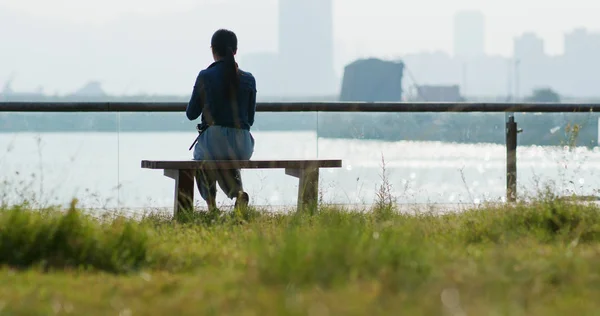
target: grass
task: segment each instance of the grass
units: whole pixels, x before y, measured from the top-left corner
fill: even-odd
[[[398,214],[397,200],[393,195],[404,188],[394,189],[386,174],[385,162],[382,157],[383,172],[372,212],[361,213],[323,206],[315,213],[303,215],[275,215],[253,210],[245,212],[193,214],[175,221],[155,215],[148,215],[140,221],[114,215],[96,218],[79,210],[75,200],[67,211],[45,207],[46,203],[36,195],[28,199],[37,203],[0,207],[0,315],[169,315],[403,315],[595,315],[600,308],[600,208],[549,194],[515,205],[489,206],[456,214],[438,215],[426,213]],[[566,129],[568,148],[574,148],[579,127]],[[461,170],[466,190],[470,191]]]
[[[521,204],[487,207],[449,215],[421,214],[406,215],[394,212],[393,205],[376,206],[372,212],[362,213],[324,207],[310,215],[276,215],[255,211],[202,214],[187,218],[184,223],[153,215],[137,220],[115,216],[98,219],[79,211],[74,203],[69,210],[32,210],[26,206],[4,207],[0,215],[0,315],[54,314],[95,315],[205,315],[341,315],[389,314],[430,315],[531,315],[595,314],[600,306],[600,225],[600,209],[593,205],[547,198]]]

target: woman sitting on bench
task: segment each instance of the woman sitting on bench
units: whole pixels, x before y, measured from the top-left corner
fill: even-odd
[[[237,52],[237,37],[232,31],[221,29],[214,33],[211,42],[211,46],[214,62],[206,69],[199,72],[186,111],[188,120],[194,120],[201,116],[201,122],[198,126],[199,135],[195,144],[193,160],[250,160],[254,150],[254,139],[250,132],[250,128],[254,122],[256,103],[256,82],[252,74],[239,69],[234,57]],[[249,200],[249,195],[243,190],[240,169],[231,170],[200,170],[196,175],[196,180],[199,191],[203,199],[207,202],[209,209],[216,209],[216,181],[229,199],[236,198],[235,207],[247,207]]]

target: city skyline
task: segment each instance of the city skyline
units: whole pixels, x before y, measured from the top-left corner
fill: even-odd
[[[261,10],[260,32],[256,32],[256,24],[250,24],[250,17],[243,19],[223,6],[234,0],[217,2],[211,1],[201,10],[192,10],[183,14],[165,12],[159,24],[150,15],[134,18],[105,21],[103,25],[87,26],[82,22],[76,30],[66,20],[43,25],[50,20],[40,20],[39,14],[20,19],[22,11],[10,15],[11,11],[0,10],[0,26],[6,26],[0,35],[13,49],[0,52],[0,81],[2,85],[15,73],[17,78],[13,83],[14,91],[33,91],[40,85],[46,93],[74,91],[89,81],[99,80],[108,92],[114,94],[154,93],[163,94],[189,94],[189,78],[208,62],[208,50],[202,38],[209,36],[213,29],[224,24],[237,31],[240,38],[239,60],[243,61],[263,53],[262,64],[272,64],[272,57],[279,52],[278,27],[272,27],[279,19],[277,6],[272,6],[273,1],[258,1],[252,4],[239,2],[240,10]],[[344,66],[358,59],[375,57],[387,60],[405,59],[409,68],[422,82],[462,84],[462,79],[454,80],[457,70],[441,73],[433,80],[417,71],[419,67],[408,61],[418,55],[425,59],[429,56],[441,56],[441,60],[454,58],[453,45],[443,50],[442,43],[454,43],[453,18],[461,9],[452,9],[449,18],[440,18],[427,29],[418,29],[420,40],[428,49],[384,50],[382,44],[414,48],[414,41],[401,40],[418,30],[389,28],[376,30],[380,23],[404,23],[393,19],[359,26],[347,25],[340,17],[342,10],[348,19],[350,11],[358,9],[358,1],[341,2],[334,0],[332,5],[333,61],[337,83],[341,81]],[[488,38],[495,32],[498,15],[489,16],[485,14],[485,31],[478,35],[483,38],[484,56],[499,63],[508,56],[490,51],[489,46],[498,42],[498,37]],[[551,59],[565,55],[547,40],[549,29],[541,33],[529,31],[527,26],[510,36],[510,44],[504,47],[513,54],[515,41],[523,34],[533,34],[541,39],[544,54]],[[402,12],[382,12],[391,2],[377,1],[380,5],[380,14],[387,17],[398,16],[406,17],[408,9]],[[560,32],[560,38],[579,29],[578,24],[586,25],[583,18]],[[303,53],[319,51],[319,45],[308,45],[306,50],[294,49]],[[374,45],[363,45],[366,33],[372,35]],[[371,5],[360,12],[362,18],[372,15]],[[542,25],[548,10],[541,10],[537,18]],[[303,63],[299,57],[299,68],[309,68],[311,63]],[[192,24],[207,25],[192,32]],[[468,94],[476,87],[466,83]],[[12,1],[0,0],[0,8]],[[40,51],[35,51],[29,43],[36,43]],[[518,22],[520,13],[516,11],[514,20]],[[355,41],[353,45],[346,44],[349,38]],[[347,36],[351,30],[357,30],[353,36]],[[64,74],[58,77],[51,75],[52,72]],[[172,78],[166,82],[159,77]],[[430,13],[429,18],[441,13]],[[437,48],[429,44],[435,41]],[[190,9],[196,5],[189,2]],[[117,51],[110,47],[120,47]],[[436,37],[426,36],[435,33]],[[555,24],[563,23],[566,18]],[[501,67],[506,73],[506,66]],[[492,74],[498,75],[496,69]]]

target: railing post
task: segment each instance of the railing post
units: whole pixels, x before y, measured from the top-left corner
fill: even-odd
[[[517,133],[519,132],[517,128],[517,123],[515,122],[514,115],[510,115],[506,124],[506,150],[507,154],[506,163],[506,198],[507,202],[515,202],[517,197],[517,160],[516,156],[517,144]]]

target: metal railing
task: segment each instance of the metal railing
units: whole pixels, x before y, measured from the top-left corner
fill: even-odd
[[[503,112],[507,113],[505,134],[507,159],[506,160],[506,199],[510,202],[516,201],[517,195],[517,160],[516,156],[517,142],[517,134],[521,132],[514,117],[514,112],[529,113],[571,113],[600,112],[600,104],[566,103],[495,103],[445,102],[348,102],[262,102],[257,104],[257,111],[262,112],[441,112],[487,112],[494,113]],[[182,102],[4,102],[0,102],[0,112],[184,112],[188,103]]]
[[[334,102],[262,102],[257,104],[257,111],[264,112],[497,112],[563,113],[570,112],[600,112],[600,104],[564,103],[488,103],[448,102]],[[4,102],[0,101],[0,112],[180,112],[184,111],[188,103],[182,102]]]

